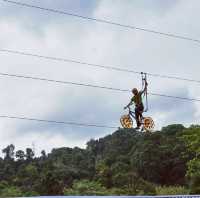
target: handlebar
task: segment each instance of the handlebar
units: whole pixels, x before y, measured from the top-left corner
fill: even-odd
[[[131,110],[131,107],[129,105],[127,108],[127,105],[125,109],[124,107],[125,110],[128,109],[128,114],[132,116],[134,119],[135,117],[135,112]]]
[[[130,106],[126,106],[124,109],[126,110],[127,108],[130,112],[131,110]]]

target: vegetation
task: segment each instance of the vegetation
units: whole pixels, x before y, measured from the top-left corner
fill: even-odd
[[[171,125],[151,134],[137,132],[133,129],[120,129],[112,134],[97,140],[90,140],[87,144],[86,149],[74,148],[65,148],[53,149],[51,153],[47,154],[42,150],[40,157],[36,157],[32,149],[28,147],[25,151],[19,150],[15,151],[15,146],[11,144],[2,150],[5,158],[0,158],[0,196],[8,197],[16,196],[51,195],[149,195],[180,194],[200,194],[200,126],[193,125],[187,129],[181,125]]]
[[[159,195],[188,195],[189,193],[188,189],[184,188],[186,187],[180,186],[160,186],[156,187],[156,194]]]

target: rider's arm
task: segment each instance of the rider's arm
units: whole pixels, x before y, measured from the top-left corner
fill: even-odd
[[[128,104],[128,105],[123,108],[125,109],[132,105],[133,103],[132,99]]]

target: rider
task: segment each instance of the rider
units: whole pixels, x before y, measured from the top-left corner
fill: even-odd
[[[137,125],[138,126],[134,129],[140,129],[141,124],[140,119],[141,121],[143,110],[144,112],[144,106],[142,100],[142,96],[147,90],[148,83],[145,80],[145,85],[143,90],[139,91],[135,88],[132,90],[133,96],[131,99],[130,103],[126,106],[123,108],[125,109],[132,105],[134,102],[135,106],[135,117]]]

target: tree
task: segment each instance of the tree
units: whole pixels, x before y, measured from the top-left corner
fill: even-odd
[[[187,162],[191,156],[186,155],[187,151],[184,141],[181,139],[179,137],[182,132],[175,131],[182,127],[178,127],[178,129],[176,124],[162,129],[166,132],[161,131],[150,135],[144,135],[142,139],[135,144],[132,149],[131,158],[132,163],[141,177],[145,180],[155,183],[163,185],[181,185],[185,184],[185,178]],[[169,133],[168,130],[172,130]],[[173,126],[176,128],[174,130]]]
[[[26,159],[29,161],[31,161],[33,158],[35,154],[34,153],[32,149],[31,148],[27,148],[26,151]]]
[[[18,160],[24,160],[25,158],[25,152],[21,150],[18,150],[15,155]]]
[[[63,195],[64,185],[64,181],[60,179],[60,178],[57,173],[57,171],[49,171],[45,173],[44,173],[41,180],[41,185],[39,190],[42,195]]]
[[[41,157],[44,161],[47,157],[45,150],[42,150],[41,153]]]
[[[165,127],[163,127],[161,131],[169,135],[173,135],[177,133],[181,132],[186,128],[181,124],[171,124],[173,125],[169,125]]]
[[[187,176],[188,178],[191,191],[191,193],[198,194],[200,194],[200,126],[198,125],[192,125],[192,126],[184,131],[183,139],[184,139],[188,149],[192,154],[193,155],[193,159],[192,159],[186,164],[188,165]]]
[[[96,176],[98,180],[101,184],[107,188],[111,188],[113,185],[112,171],[110,167],[107,165],[105,165],[107,164],[103,161],[99,163],[96,168],[97,173]]]
[[[15,146],[12,144],[10,144],[10,145],[3,149],[2,151],[5,155],[4,159],[7,160],[13,160],[14,158],[14,152]]]

